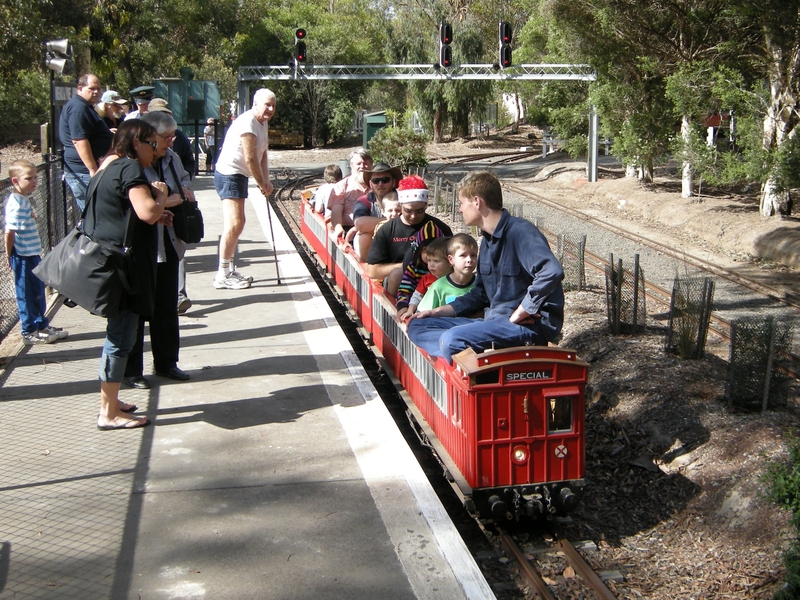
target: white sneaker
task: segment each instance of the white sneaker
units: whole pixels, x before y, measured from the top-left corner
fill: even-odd
[[[246,276],[237,271],[234,269],[228,273],[228,277],[237,279],[251,283],[255,280],[252,276]]]
[[[48,344],[53,342],[57,339],[57,334],[53,333],[53,334],[48,333],[44,330],[22,336],[24,345],[29,345]]]
[[[225,289],[238,290],[250,288],[250,282],[244,279],[240,279],[229,276],[225,277],[216,276],[212,285],[217,289]]]
[[[59,327],[50,326],[41,331],[56,335],[58,340],[64,339],[69,336],[69,332]]]

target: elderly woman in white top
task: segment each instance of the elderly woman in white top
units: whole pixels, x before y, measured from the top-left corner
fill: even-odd
[[[150,323],[150,335],[155,374],[179,381],[189,380],[189,375],[177,367],[180,346],[178,316],[178,265],[185,253],[185,243],[176,236],[173,226],[158,225],[158,256],[154,315]],[[140,118],[156,128],[157,144],[153,165],[144,171],[149,181],[164,181],[169,188],[169,197],[179,196],[181,190],[187,199],[194,200],[194,195],[188,186],[190,179],[177,154],[171,150],[177,127],[176,121],[169,113],[157,111],[147,113]],[[151,385],[143,375],[143,356],[144,320],[139,325],[136,343],[128,357],[124,381],[132,387],[147,388]]]
[[[347,231],[354,225],[352,216],[356,201],[370,190],[366,172],[372,169],[373,160],[371,154],[361,147],[351,152],[350,159],[351,174],[347,177],[336,183],[330,195],[327,206],[331,216],[330,225],[334,231],[335,235],[343,240]]]

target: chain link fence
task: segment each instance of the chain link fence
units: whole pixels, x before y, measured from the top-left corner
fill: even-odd
[[[572,233],[570,234],[562,233],[557,235],[556,256],[562,265],[564,272],[564,279],[562,284],[564,291],[581,291],[586,289],[585,260],[586,235]]]
[[[35,217],[41,242],[45,253],[60,241],[72,227],[79,215],[70,189],[63,180],[60,161],[55,157],[37,165],[37,187],[33,194],[29,197]],[[4,339],[19,320],[15,291],[14,275],[8,267],[8,257],[3,243],[1,252],[4,267],[0,271],[0,340]],[[5,233],[5,207],[9,196],[13,191],[11,182],[8,178],[0,181],[0,223]]]
[[[647,317],[645,299],[645,282],[644,273],[639,264],[639,255],[634,255],[634,265],[632,270],[626,270],[623,266],[623,262],[620,258],[615,265],[613,254],[609,258],[609,262],[605,270],[607,310],[607,315],[610,328],[613,334],[628,334],[639,333],[645,330]]]
[[[736,320],[731,323],[731,341],[727,393],[729,404],[742,409],[764,411],[786,405],[791,381],[788,368],[788,356],[792,349],[794,327],[792,321],[783,321],[772,318],[749,317]]]
[[[705,349],[710,321],[715,286],[713,280],[707,277],[680,277],[676,276],[674,280],[670,306],[668,327],[665,342],[665,351],[670,352],[675,352],[682,358],[698,359],[702,357]]]

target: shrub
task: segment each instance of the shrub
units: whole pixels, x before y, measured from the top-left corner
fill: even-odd
[[[776,504],[791,511],[792,515],[792,524],[800,534],[800,439],[792,437],[789,442],[789,459],[784,463],[770,463],[764,476],[764,480],[769,484],[768,497]],[[786,571],[786,586],[774,596],[775,600],[788,600],[800,598],[800,543],[796,538],[783,558]]]
[[[369,149],[375,161],[382,161],[393,166],[400,166],[406,173],[410,167],[427,167],[428,163],[426,145],[429,140],[427,136],[415,133],[411,129],[403,127],[386,127],[380,129],[369,142]]]
[[[0,80],[0,123],[2,127],[0,134],[4,134],[23,125],[39,124],[49,121],[49,85],[47,75],[32,71],[19,71],[13,78]]]

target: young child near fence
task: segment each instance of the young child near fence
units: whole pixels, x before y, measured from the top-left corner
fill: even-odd
[[[5,210],[5,247],[8,264],[14,275],[15,291],[24,345],[45,344],[68,337],[68,332],[60,328],[51,327],[45,314],[46,310],[45,285],[32,272],[41,260],[42,248],[31,204],[28,198],[36,189],[37,181],[36,166],[31,162],[23,159],[12,163],[8,169],[13,189],[6,203]]]

